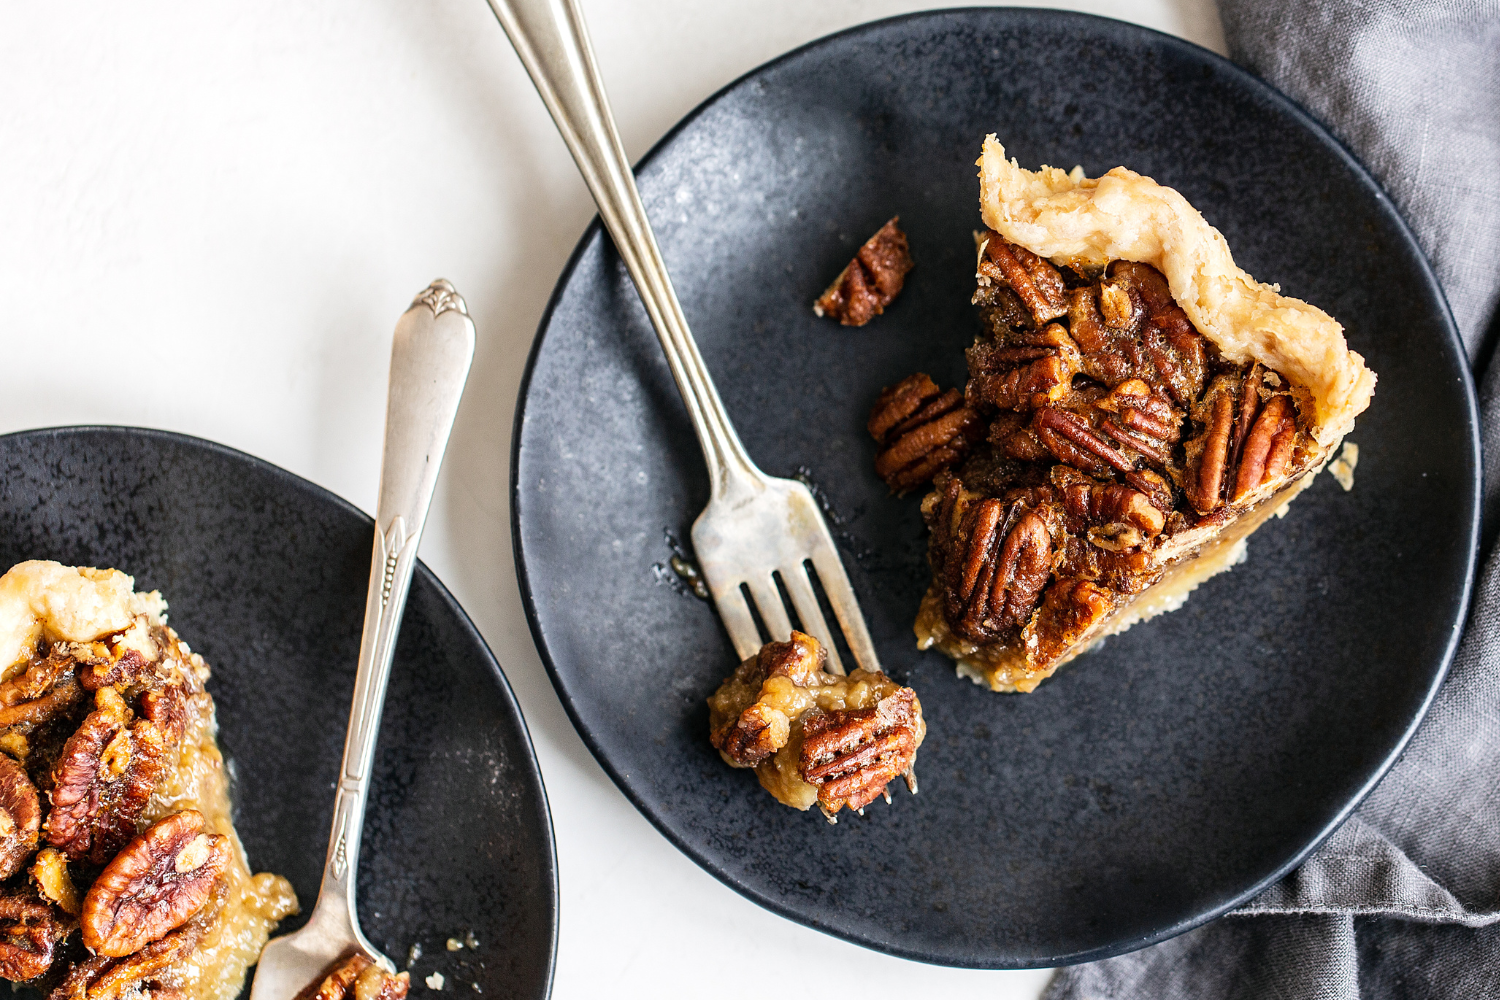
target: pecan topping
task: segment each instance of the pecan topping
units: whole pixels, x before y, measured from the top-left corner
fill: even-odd
[[[1053,265],[1030,251],[1006,240],[998,233],[992,230],[986,234],[984,247],[978,262],[978,273],[981,278],[1008,285],[1025,305],[1038,326],[1067,312],[1063,277]]]
[[[711,730],[710,741],[735,767],[753,767],[765,761],[787,744],[792,720],[785,711],[757,700],[762,686],[772,677],[787,677],[795,687],[804,687],[817,684],[823,677],[827,658],[826,650],[813,637],[794,631],[789,641],[766,643],[755,656],[744,661],[721,690],[720,695],[738,694],[741,701],[752,701],[749,705]],[[731,693],[731,686],[741,689]]]
[[[65,655],[53,650],[48,656],[31,662],[22,674],[0,684],[0,706],[10,707],[39,698],[49,692],[59,680],[73,669],[73,660]]]
[[[70,926],[58,918],[46,903],[17,895],[0,896],[0,976],[15,983],[33,979],[44,974],[52,965],[56,947],[67,935]]]
[[[0,728],[15,727],[23,731],[29,731],[68,715],[84,700],[85,694],[71,673],[65,673],[40,697],[0,708]]]
[[[113,687],[103,687],[96,693],[96,708],[64,745],[52,774],[51,810],[46,823],[48,845],[62,850],[71,861],[86,858],[96,865],[103,865],[136,834],[139,818],[168,764],[168,743],[162,726],[148,718],[131,722],[131,711]]]
[[[1026,624],[1051,571],[1052,541],[1045,519],[1019,502],[1008,505],[997,499],[986,499],[970,504],[946,542],[944,560],[945,614],[956,633],[975,642],[991,642]],[[958,502],[963,485],[955,478],[947,486],[939,523],[954,521],[952,509]]]
[[[1149,538],[1159,534],[1165,525],[1165,515],[1145,494],[1129,487],[1111,483],[1076,482],[1064,487],[1061,497],[1068,519],[1068,529],[1076,533],[1087,531],[1091,528],[1118,523],[1134,528],[1142,537]]]
[[[844,326],[862,326],[888,306],[902,289],[905,277],[913,265],[906,236],[898,226],[899,217],[891,219],[862,246],[851,261],[816,301],[814,308],[815,314],[836,319]]]
[[[40,896],[56,906],[65,913],[76,917],[81,909],[81,900],[69,873],[66,856],[53,848],[44,848],[37,854],[29,874]]]
[[[128,1000],[139,993],[143,985],[150,985],[153,998],[159,994],[153,980],[175,963],[191,955],[212,928],[222,909],[227,890],[224,880],[214,882],[208,901],[185,924],[158,940],[150,942],[133,954],[118,958],[98,954],[74,965],[63,980],[49,995],[48,1000]]]
[[[905,688],[879,701],[873,708],[814,711],[806,718],[799,768],[804,780],[818,787],[818,802],[827,815],[845,806],[859,811],[883,793],[890,780],[911,771],[918,745],[916,698],[911,688]]]
[[[6,879],[18,872],[37,845],[41,819],[40,805],[37,791],[23,768],[7,757],[0,756],[0,879]]]
[[[971,378],[965,394],[972,405],[986,404],[1001,410],[1029,409],[1044,406],[1061,398],[1071,387],[1073,375],[1079,371],[1078,349],[1068,333],[1060,324],[1053,323],[1040,330],[1024,330],[1010,334],[1005,341],[977,343],[967,351]]]
[[[1037,640],[1038,647],[1037,655],[1045,660],[1052,660],[1074,645],[1114,610],[1116,599],[1110,592],[1087,580],[1066,578],[1058,580],[1049,587],[1036,620],[1028,630]]]
[[[1203,431],[1185,444],[1188,465],[1184,491],[1199,514],[1209,514],[1226,503],[1240,501],[1263,486],[1284,477],[1295,453],[1297,432],[1294,407],[1288,395],[1263,389],[1259,369],[1242,381],[1229,374],[1215,378],[1193,414]]]
[[[409,972],[394,974],[386,972],[364,955],[356,953],[338,961],[322,980],[311,984],[296,996],[295,1000],[345,1000],[350,997],[359,1000],[401,1000],[407,996],[410,984]]]
[[[93,952],[115,958],[130,955],[182,925],[209,900],[215,883],[230,859],[227,837],[205,833],[202,814],[189,809],[158,821],[121,851],[104,869],[85,895],[80,916],[84,944]]]
[[[1096,405],[1108,414],[1101,421],[1101,429],[1119,444],[1136,452],[1158,467],[1167,467],[1172,462],[1172,448],[1180,439],[1181,416],[1166,399],[1152,390],[1151,386],[1141,379],[1130,379],[1118,385]]]
[[[917,373],[882,391],[871,413],[867,427],[881,448],[876,457],[876,472],[898,495],[925,483],[963,457],[972,443],[983,431],[978,413],[964,405],[963,394],[954,388],[944,392],[925,374]]]
[[[1059,461],[1098,476],[1107,476],[1114,472],[1131,472],[1135,462],[1096,434],[1087,419],[1069,411],[1049,407],[1038,411],[1033,424],[1041,441]]]
[[[1238,501],[1264,484],[1282,476],[1290,463],[1295,443],[1296,427],[1292,406],[1288,396],[1277,394],[1266,401],[1244,441],[1231,500]],[[1247,398],[1253,396],[1253,389],[1245,392]]]
[[[1207,359],[1204,340],[1172,297],[1166,278],[1149,264],[1117,260],[1109,268],[1110,280],[1129,287],[1132,296],[1139,296],[1146,319],[1141,337],[1143,344],[1157,375],[1180,405],[1191,405],[1201,394],[1205,380]]]

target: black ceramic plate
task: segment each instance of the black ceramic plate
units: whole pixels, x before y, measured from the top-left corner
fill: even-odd
[[[1452,322],[1428,267],[1389,202],[1351,156],[1291,103],[1226,61],[1182,41],[1109,20],[1044,11],[968,10],[881,21],[809,45],[750,74],[702,105],[640,164],[640,185],[689,320],[748,451],[772,475],[804,473],[820,488],[887,671],[918,689],[931,728],[919,758],[922,790],[828,827],[819,815],[784,809],[708,747],[705,700],[735,660],[711,607],[673,588],[666,533],[682,539],[708,498],[705,468],[662,357],[625,271],[596,223],[569,264],[538,335],[517,416],[513,512],[521,580],[537,642],[576,726],[613,779],[669,840],[728,885],[776,912],[864,945],[927,961],[973,966],[1036,966],[1101,957],[1164,939],[1228,909],[1288,870],[1346,816],[1403,747],[1446,669],[1466,603],[1477,522],[1477,438],[1472,390]],[[1326,475],[1251,541],[1248,563],[1202,587],[1182,609],[1110,641],[1027,696],[992,695],[957,677],[945,657],[916,651],[910,622],[929,577],[917,496],[894,500],[874,475],[865,418],[877,391],[916,369],[962,385],[964,348],[973,338],[971,230],[979,224],[974,161],[991,130],[1025,166],[1081,164],[1093,176],[1122,162],[1182,191],[1225,235],[1243,267],[1336,315],[1380,378],[1374,404],[1351,437],[1362,446],[1356,489],[1346,494]],[[899,212],[917,264],[895,306],[862,330],[815,319],[809,304],[871,232]]]
[[[167,596],[173,627],[210,663],[222,744],[235,777],[236,822],[254,868],[282,873],[292,881],[306,914],[318,890],[359,645],[373,530],[372,519],[330,493],[272,465],[212,443],[173,434],[122,428],[62,428],[0,436],[0,568],[31,557],[118,568]],[[416,980],[439,970],[463,994],[476,982],[486,997],[543,998],[549,993],[556,938],[556,870],[549,812],[524,720],[498,664],[461,608],[425,566],[418,566],[403,622],[380,735],[361,858],[360,921],[370,940],[403,966],[411,944],[421,943],[425,955],[411,969]],[[448,953],[444,941],[473,931],[480,950]],[[299,916],[283,923],[283,932],[302,925]]]

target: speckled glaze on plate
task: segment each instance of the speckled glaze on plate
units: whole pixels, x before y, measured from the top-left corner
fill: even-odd
[[[169,623],[210,663],[222,746],[232,768],[237,826],[255,871],[274,871],[291,879],[305,913],[282,924],[283,932],[300,926],[319,886],[358,652],[374,521],[336,496],[277,467],[216,444],[166,432],[120,428],[58,428],[0,436],[0,568],[31,558],[117,568],[135,576],[137,589],[159,589],[169,601]],[[381,729],[361,855],[360,920],[370,940],[403,967],[411,945],[420,942],[425,954],[413,967],[413,996],[426,992],[421,979],[439,970],[452,990],[492,997],[534,1000],[549,995],[558,922],[555,855],[546,797],[524,722],[500,667],[461,608],[428,569],[419,563],[403,621]],[[480,950],[448,952],[444,940],[473,931]]]
[[[773,476],[804,472],[822,491],[886,670],[919,691],[930,729],[917,761],[922,790],[828,827],[819,815],[778,807],[747,772],[729,770],[708,745],[705,700],[735,661],[711,607],[673,587],[667,531],[682,539],[708,497],[704,465],[641,304],[598,224],[585,234],[542,323],[517,412],[512,510],[521,584],[538,644],[574,725],[626,795],[680,849],[732,888],[783,915],[864,945],[924,961],[976,967],[1039,966],[1104,957],[1170,937],[1227,910],[1289,870],[1346,817],[1404,746],[1446,670],[1466,607],[1478,517],[1478,440],[1472,387],[1449,313],[1425,261],[1387,199],[1351,156],[1293,104],[1230,63],[1180,40],[1110,20],[1046,11],[960,10],[876,22],[814,43],[754,71],[703,104],[641,161],[640,186],[689,320],[750,454]],[[964,381],[963,350],[974,338],[972,229],[979,224],[974,161],[991,130],[1025,166],[1082,164],[1091,176],[1123,163],[1181,191],[1221,230],[1248,271],[1332,312],[1381,381],[1353,436],[1362,451],[1352,494],[1325,476],[1250,541],[1248,563],[1204,585],[1182,609],[1110,640],[1026,696],[993,695],[956,676],[946,657],[916,651],[910,623],[929,578],[918,495],[894,500],[874,475],[865,419],[878,390],[919,369],[948,387]],[[899,300],[863,330],[815,319],[809,305],[865,238],[898,212],[917,263]]]

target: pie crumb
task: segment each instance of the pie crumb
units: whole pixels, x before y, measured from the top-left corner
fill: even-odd
[[[1354,472],[1358,462],[1359,454],[1359,448],[1356,443],[1345,441],[1338,458],[1329,464],[1328,471],[1346,492],[1351,491],[1354,486]]]
[[[445,978],[441,972],[435,972],[425,978],[425,984],[429,990],[441,991],[444,988]]]

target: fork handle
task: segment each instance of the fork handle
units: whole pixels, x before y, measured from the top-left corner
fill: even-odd
[[[575,0],[488,0],[544,101],[600,210],[600,215],[633,280],[655,328],[707,461],[713,498],[731,498],[740,490],[761,490],[764,478],[745,452],[698,351],[665,266],[618,135],[582,15]]]
[[[400,623],[415,565],[417,550],[475,346],[475,330],[464,303],[448,282],[439,279],[420,295],[398,322],[393,342],[379,496],[364,626],[331,834],[317,910],[345,910],[354,927],[354,887],[371,766]]]

